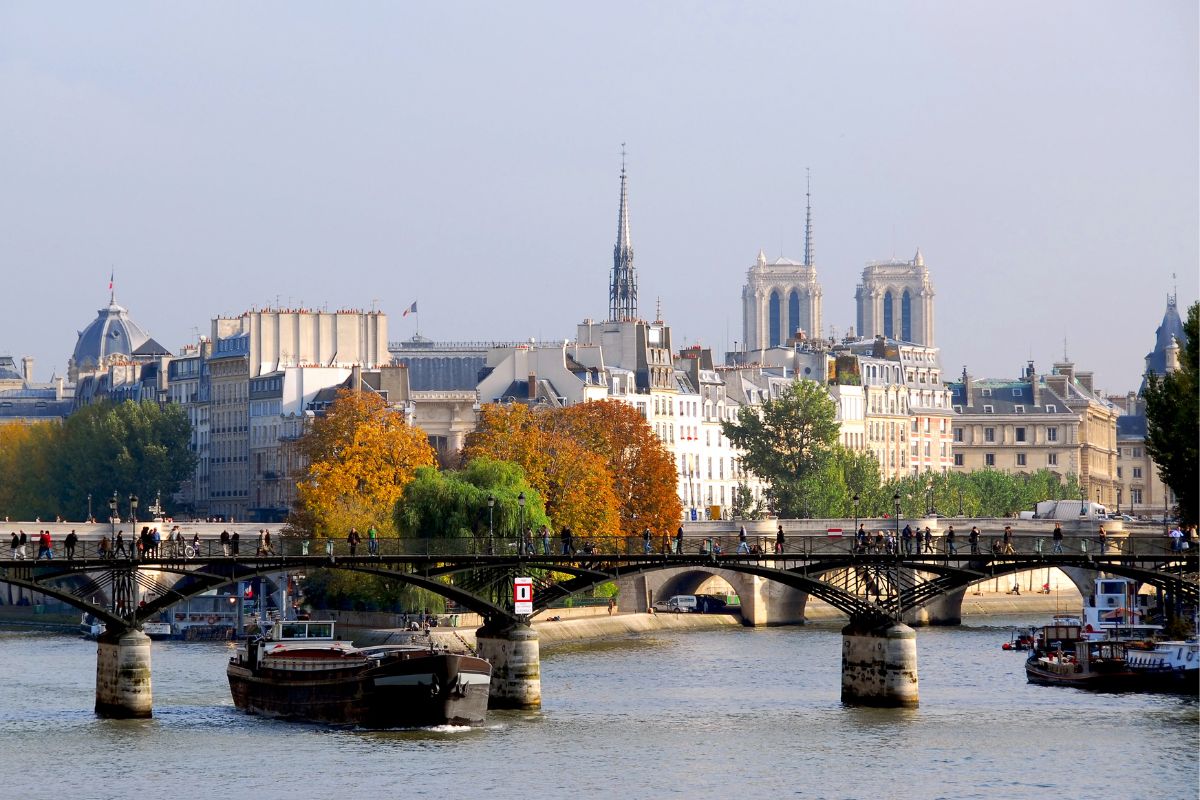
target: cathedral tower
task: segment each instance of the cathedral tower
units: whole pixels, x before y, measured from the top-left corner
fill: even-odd
[[[919,247],[912,261],[891,261],[870,263],[863,270],[861,283],[856,289],[857,317],[857,330],[860,337],[882,336],[893,339],[931,347],[935,346],[934,290]]]
[[[610,283],[610,304],[609,321],[621,321],[637,319],[637,281],[629,228],[628,209],[627,174],[622,150],[622,166],[620,176],[620,199],[618,219],[617,241],[614,247],[613,266]]]

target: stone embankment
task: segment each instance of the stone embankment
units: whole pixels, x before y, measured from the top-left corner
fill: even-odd
[[[543,649],[573,644],[602,641],[663,631],[711,630],[742,626],[739,614],[668,614],[618,613],[610,616],[605,608],[558,610],[548,616],[560,616],[557,620],[538,618],[533,623]],[[1076,592],[1063,591],[1052,595],[1037,594],[1007,595],[1003,593],[967,594],[962,603],[962,618],[977,622],[982,619],[1019,614],[1045,614],[1048,620],[1054,613],[1076,613],[1082,607],[1082,597]],[[360,645],[428,641],[424,633],[414,634],[399,629],[377,628],[354,629],[354,641]],[[437,627],[430,630],[429,637],[439,644],[458,651],[475,647],[474,628],[464,618],[456,628]],[[811,597],[805,611],[806,620],[811,623],[842,624],[846,621],[845,614]],[[347,619],[342,625],[353,627]],[[572,611],[569,616],[559,611]]]

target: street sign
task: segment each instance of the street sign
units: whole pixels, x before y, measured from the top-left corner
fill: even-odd
[[[533,578],[523,577],[513,579],[513,591],[514,613],[517,615],[531,615],[533,612]]]
[[[827,528],[827,537],[841,537],[843,533],[843,529],[839,528]]]

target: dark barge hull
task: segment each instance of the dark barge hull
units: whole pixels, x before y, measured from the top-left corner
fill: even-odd
[[[1067,686],[1094,691],[1109,692],[1136,691],[1139,687],[1139,680],[1135,674],[1127,670],[1081,672],[1070,674],[1059,674],[1038,669],[1032,658],[1025,663],[1028,683],[1051,686]]]
[[[309,722],[377,728],[423,727],[441,725],[479,725],[486,719],[490,682],[490,663],[476,657],[453,654],[427,654],[367,668],[324,669],[310,672],[266,668],[255,670],[241,664],[230,663],[227,673],[235,706],[248,713]]]

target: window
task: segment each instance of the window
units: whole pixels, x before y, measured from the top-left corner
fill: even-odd
[[[1118,466],[1117,469],[1117,476],[1119,479],[1123,477],[1123,467]]]
[[[1058,440],[1057,435],[1057,427],[1048,427],[1046,430],[1046,439],[1050,442],[1054,442]]]
[[[1142,490],[1134,487],[1131,491],[1131,502],[1134,504],[1142,504]]]
[[[981,395],[984,397],[992,397],[992,390],[989,388],[983,388],[981,391]]]
[[[954,442],[964,442],[964,429],[955,427],[953,430]]]
[[[1140,458],[1142,455],[1142,451],[1140,447],[1132,447],[1132,457],[1136,458]]]
[[[1045,411],[1048,413],[1056,413],[1057,409],[1056,410],[1056,405],[1052,404],[1045,404]]]
[[[1012,391],[1012,396],[1015,397],[1020,397],[1023,391],[1019,388],[1013,388]]]
[[[1014,405],[1014,412],[1018,414],[1025,414],[1025,405]]]
[[[985,466],[995,466],[995,457],[994,453],[985,453]]]
[[[1139,467],[1134,467],[1132,470],[1132,477],[1135,479],[1140,479],[1142,476],[1142,469]]]
[[[1016,456],[1016,462],[1017,466],[1026,466],[1026,453],[1017,453]]]
[[[1020,442],[1026,442],[1026,431],[1025,427],[1015,427],[1015,441]]]
[[[991,427],[984,428],[984,442],[995,442],[995,429]]]
[[[1057,453],[1049,453],[1047,457],[1047,462],[1049,466],[1057,466],[1058,462]]]
[[[984,405],[983,409],[985,414],[989,414],[994,413],[994,407],[991,405]]]
[[[953,409],[955,413],[960,414],[962,414],[962,406],[960,405],[953,405]]]

